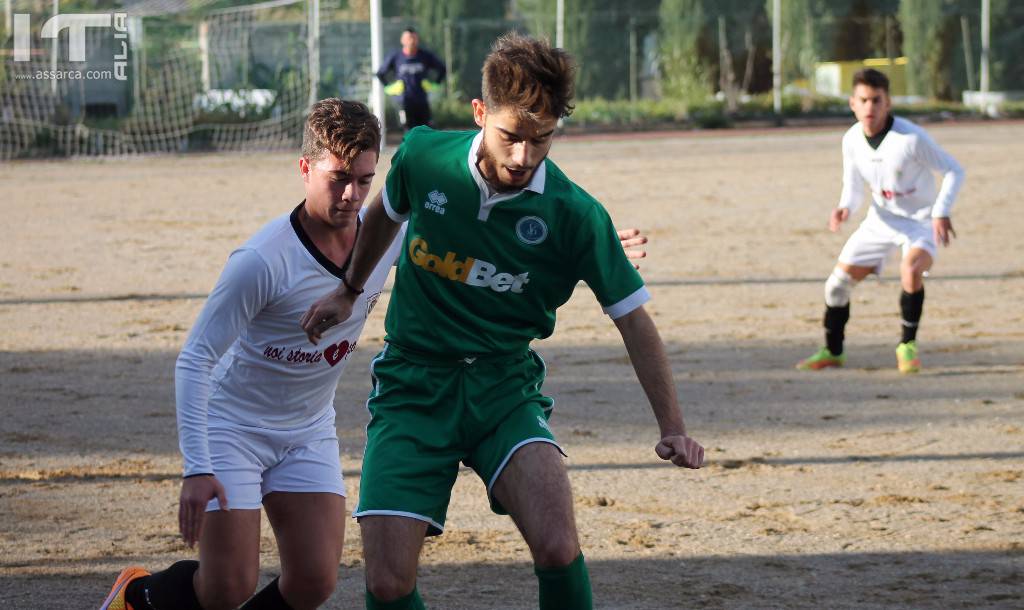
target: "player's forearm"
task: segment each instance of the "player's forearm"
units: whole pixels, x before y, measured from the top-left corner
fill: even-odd
[[[381,194],[378,194],[367,208],[353,252],[351,265],[346,277],[351,286],[362,289],[375,268],[396,237],[401,225],[390,218],[385,210]]]
[[[176,416],[179,439],[179,445],[183,458],[184,476],[213,472],[208,443],[208,416],[209,376],[212,368],[205,359],[199,357],[186,346],[177,360],[175,371]]]
[[[951,211],[956,198],[963,184],[965,175],[964,170],[959,165],[954,163],[954,167],[944,174],[940,190],[932,209],[932,218],[947,218],[951,216]]]
[[[857,212],[863,202],[864,197],[862,183],[857,175],[844,175],[842,192],[837,207],[843,209],[849,209],[851,215]]]
[[[669,364],[662,341],[653,322],[642,306],[632,312],[614,321],[619,330],[639,381],[650,403],[663,438],[672,435],[685,434],[686,430]]]

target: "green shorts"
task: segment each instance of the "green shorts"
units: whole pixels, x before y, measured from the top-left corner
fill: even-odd
[[[367,404],[371,417],[367,430],[367,443],[363,462],[358,504],[354,516],[386,515],[411,517],[428,523],[428,536],[442,533],[450,496],[461,462],[475,471],[485,484],[493,512],[507,514],[492,495],[492,487],[513,453],[524,445],[534,442],[557,444],[547,422],[554,400],[541,394],[545,373],[544,361],[532,350],[510,355],[492,355],[466,359],[442,358],[415,353],[388,343],[371,364],[372,390]]]

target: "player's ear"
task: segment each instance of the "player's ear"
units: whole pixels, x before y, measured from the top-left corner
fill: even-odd
[[[308,181],[310,169],[310,165],[307,159],[304,156],[299,158],[299,165],[300,173],[304,180],[304,181]]]
[[[474,121],[479,128],[484,128],[485,124],[486,110],[486,106],[482,99],[473,99],[471,103],[472,105]]]

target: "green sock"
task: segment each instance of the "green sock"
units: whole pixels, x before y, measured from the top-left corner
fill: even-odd
[[[416,587],[407,595],[401,598],[388,602],[381,601],[374,597],[368,589],[365,595],[365,600],[366,610],[425,610],[425,606],[420,596]]]
[[[582,552],[569,566],[554,568],[543,568],[534,566],[539,583],[540,610],[589,610],[593,608],[592,592],[588,573]]]

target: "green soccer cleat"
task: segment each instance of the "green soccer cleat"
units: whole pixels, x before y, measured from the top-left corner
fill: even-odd
[[[830,350],[826,347],[822,347],[820,350],[811,356],[799,362],[795,367],[800,370],[818,370],[831,367],[843,367],[846,357],[844,353],[837,356],[832,354]]]
[[[911,341],[899,344],[896,350],[898,369],[900,373],[909,374],[920,372],[921,366],[917,348],[916,341]]]

